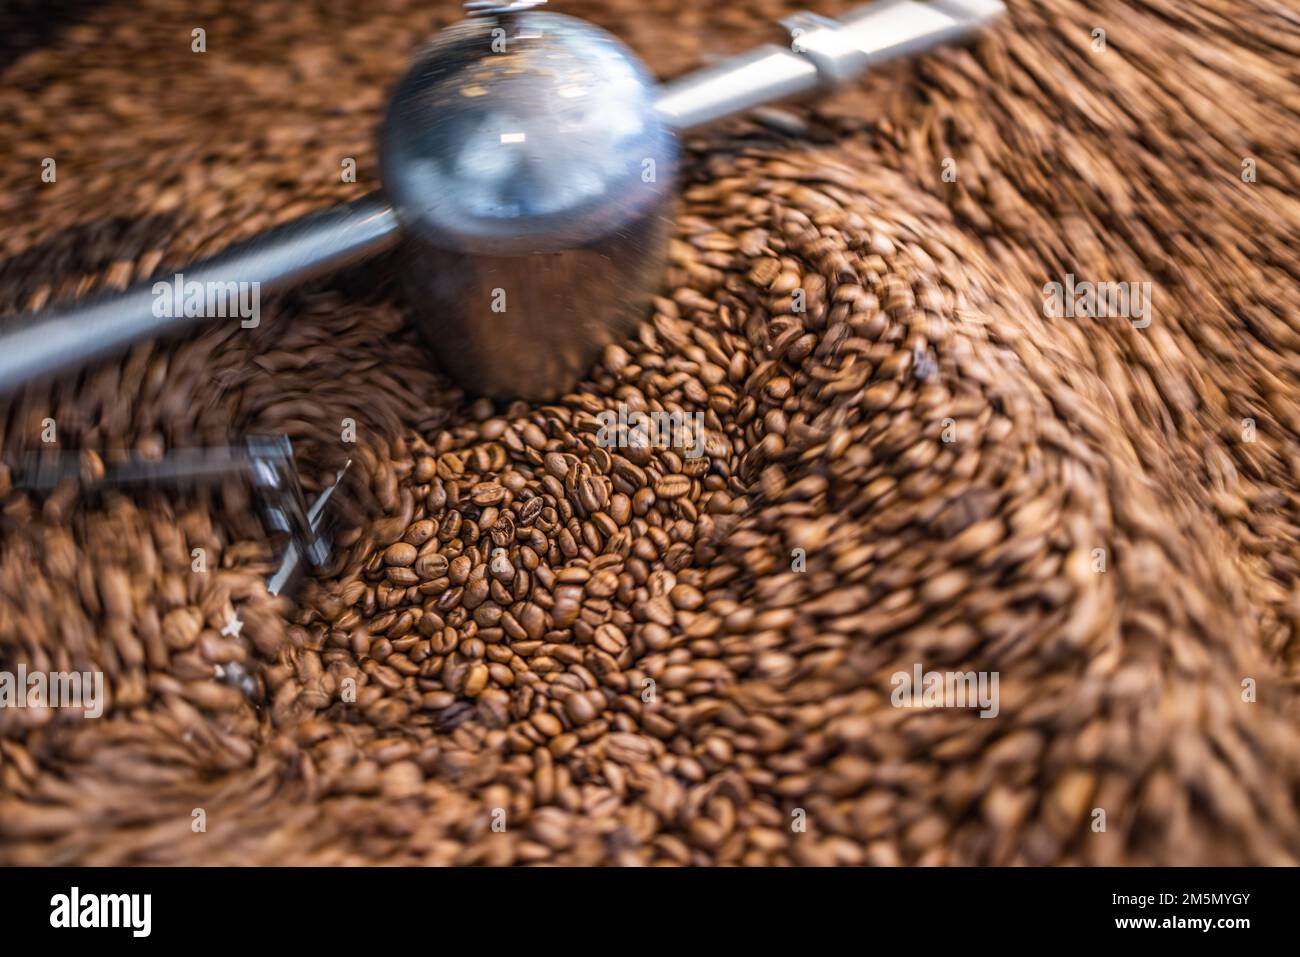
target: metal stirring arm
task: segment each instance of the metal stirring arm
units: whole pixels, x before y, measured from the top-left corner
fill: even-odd
[[[287,535],[295,554],[317,570],[329,562],[329,542],[317,533],[326,496],[312,510],[307,508],[295,465],[292,445],[287,436],[250,435],[242,447],[196,448],[175,450],[159,460],[136,458],[111,466],[99,480],[79,480],[83,494],[95,495],[111,489],[156,488],[174,490],[216,486],[232,478],[249,482],[266,531]],[[17,463],[14,486],[39,493],[49,493],[65,480],[80,479],[80,460],[74,454],[34,454]]]
[[[852,10],[836,19],[800,12],[780,21],[791,33],[790,47],[768,44],[664,85],[656,107],[679,132],[701,126],[774,102],[802,97],[837,87],[889,60],[917,54],[938,45],[962,39],[996,20],[1006,10],[1001,0],[885,0]]]
[[[783,21],[793,36],[790,48],[770,44],[664,85],[655,107],[675,130],[687,130],[767,104],[832,88],[885,61],[965,37],[994,20],[1005,10],[1001,0],[885,0],[856,9],[837,19],[799,13]],[[300,218],[181,270],[185,284],[258,284],[259,295],[273,293],[374,256],[397,243],[399,228],[396,214],[378,191],[350,203]],[[138,341],[179,332],[202,318],[175,314],[176,309],[159,309],[153,282],[146,282],[123,292],[54,308],[20,321],[0,335],[0,395],[12,391],[26,382],[82,367],[92,361],[120,353]]]
[[[392,210],[377,193],[355,201],[301,217],[181,270],[186,285],[195,281],[206,290],[210,284],[259,283],[259,295],[285,289],[374,256],[395,243],[398,223]],[[30,380],[83,366],[94,360],[118,354],[136,342],[177,332],[203,319],[172,308],[159,310],[153,282],[144,282],[119,293],[48,309],[0,335],[0,393],[5,393]],[[172,283],[172,277],[158,281]]]

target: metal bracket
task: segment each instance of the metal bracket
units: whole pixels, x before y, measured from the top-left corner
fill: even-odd
[[[833,18],[809,12],[799,12],[783,18],[780,22],[790,33],[792,51],[805,57],[813,63],[823,83],[829,86],[838,86],[857,78],[864,72],[869,62],[869,55],[847,35],[841,22]]]

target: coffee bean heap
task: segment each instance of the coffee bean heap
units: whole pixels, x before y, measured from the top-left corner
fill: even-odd
[[[870,78],[863,87],[806,113],[806,137],[743,122],[691,138],[663,293],[633,339],[607,349],[586,380],[556,404],[495,403],[465,395],[436,371],[405,321],[387,261],[264,306],[261,328],[214,327],[179,343],[155,344],[0,409],[4,451],[37,449],[44,418],[58,423],[60,446],[115,457],[280,431],[292,437],[309,489],[322,489],[348,457],[358,506],[373,510],[336,542],[334,566],[291,601],[265,592],[274,556],[244,493],[37,500],[0,480],[0,669],[103,670],[111,699],[103,719],[39,711],[0,711],[0,860],[6,863],[643,864],[1295,863],[1300,856],[1294,674],[1300,642],[1300,433],[1293,296],[1300,162],[1279,128],[1294,122],[1296,80],[1279,66],[1300,49],[1300,31],[1264,4],[1233,12],[1234,34],[1161,8],[1053,1],[1016,5],[1002,35]],[[0,215],[21,225],[0,249],[0,298],[6,313],[99,282],[118,283],[368,186],[327,186],[335,151],[374,169],[366,137],[401,57],[426,27],[395,1],[341,23],[295,4],[213,8],[205,69],[170,48],[177,15],[158,0],[155,19],[107,8],[9,69],[49,107],[95,103],[66,129],[33,107],[0,111],[0,126],[22,157],[53,137],[83,166],[87,141],[141,159],[124,196],[105,166],[46,195],[17,162],[0,167]],[[698,63],[701,36],[730,51],[758,41],[771,3],[710,11],[610,1],[565,9],[617,30],[663,74]],[[1068,271],[1095,280],[1153,280],[1153,324],[1045,319],[1039,290]],[[1000,675],[999,713],[893,707],[891,675],[917,666]],[[601,414],[618,408],[704,418],[703,454],[601,433]],[[266,135],[215,143],[201,131],[226,109]],[[139,118],[146,58],[173,80]],[[121,220],[60,234],[100,199]],[[1093,25],[1106,25],[1112,50],[1095,59],[1087,46]],[[130,143],[161,123],[173,133],[164,149]],[[1268,174],[1249,186],[1238,175],[1247,151]],[[63,66],[91,41],[99,53],[76,75]],[[239,38],[239,58],[221,53],[221,36]],[[1257,423],[1259,441],[1242,441],[1241,419]],[[1207,107],[1227,96],[1231,120]]]

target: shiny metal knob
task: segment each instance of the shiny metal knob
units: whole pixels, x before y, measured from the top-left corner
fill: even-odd
[[[496,18],[473,18],[441,32],[420,53],[396,88],[380,137],[382,177],[404,234],[404,279],[416,320],[444,367],[468,388],[487,395],[553,399],[582,375],[602,346],[625,336],[645,314],[664,265],[679,152],[674,133],[655,108],[657,89],[654,79],[625,44],[597,26],[563,15],[530,11]]]

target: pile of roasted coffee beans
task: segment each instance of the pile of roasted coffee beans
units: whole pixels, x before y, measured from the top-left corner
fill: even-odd
[[[430,366],[383,261],[265,306],[257,330],[230,323],[179,343],[140,346],[126,359],[0,408],[4,452],[37,449],[48,418],[61,448],[151,454],[268,431],[289,434],[313,491],[351,458],[361,520],[338,541],[334,569],[290,600],[265,591],[275,556],[244,494],[35,499],[0,482],[0,669],[102,671],[109,699],[103,718],[40,710],[0,710],[0,860],[6,863],[1151,864],[1295,863],[1300,857],[1295,678],[1300,652],[1300,331],[1294,310],[1300,165],[1294,139],[1300,29],[1268,3],[1119,4],[1013,2],[1010,22],[980,45],[892,68],[798,118],[800,135],[746,122],[690,139],[669,271],[651,317],[556,404],[494,403],[464,395]],[[103,283],[119,284],[374,186],[373,127],[402,56],[434,25],[400,0],[340,12],[289,2],[199,4],[182,15],[164,0],[106,5],[8,65],[0,99],[0,221],[0,311],[7,313]],[[664,76],[763,39],[762,25],[792,5],[572,2],[567,11],[614,28]],[[1068,274],[1094,281],[1152,281],[1153,322],[1045,317],[1042,288]],[[997,710],[896,707],[894,675],[917,668],[999,676]],[[605,424],[620,408],[698,426],[699,446],[645,442]],[[58,156],[58,186],[40,183],[40,158]],[[340,183],[339,164],[355,156],[362,182]],[[207,28],[207,54],[190,52],[192,26]]]

